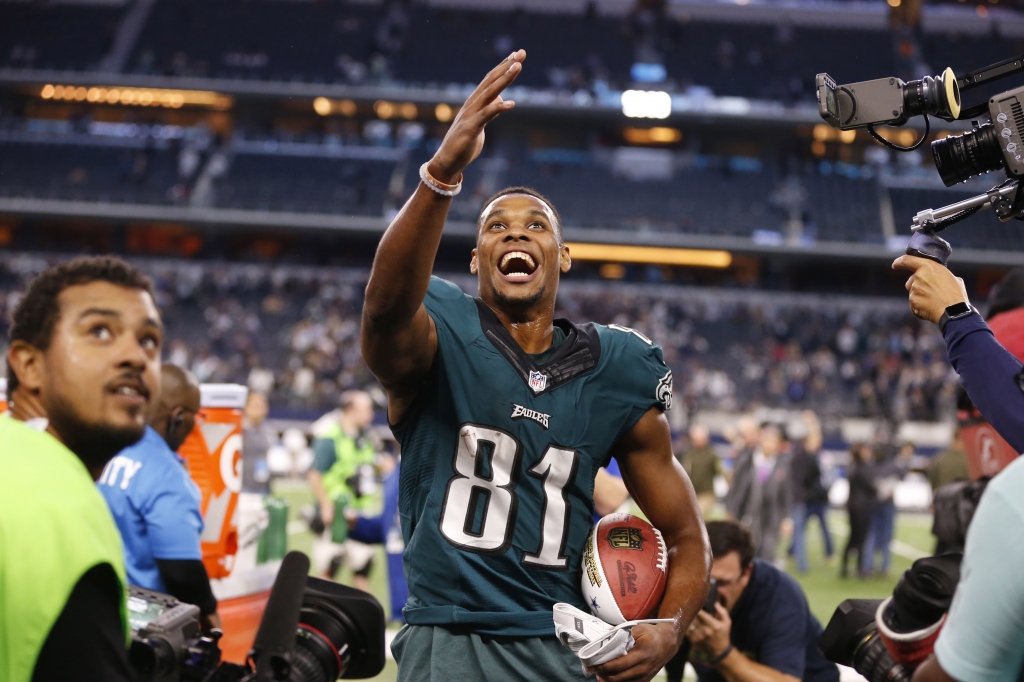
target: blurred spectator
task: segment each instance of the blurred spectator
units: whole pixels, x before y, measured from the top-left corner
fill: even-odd
[[[782,452],[783,440],[782,433],[778,426],[766,423],[760,430],[758,445],[749,455],[738,458],[725,504],[730,515],[751,530],[758,558],[771,562],[775,562],[779,537],[791,528],[790,514],[792,507],[792,483],[790,474],[791,454]]]
[[[795,445],[791,469],[792,473],[794,506],[793,519],[793,552],[799,572],[806,573],[808,569],[806,542],[806,526],[811,517],[817,517],[822,532],[825,556],[830,559],[833,555],[833,545],[826,519],[829,504],[827,488],[824,484],[819,458],[822,444],[821,426],[815,414],[811,411],[804,411],[804,420],[808,430],[806,437]]]
[[[938,489],[950,483],[969,480],[969,473],[967,467],[962,437],[958,428],[954,433],[953,440],[949,448],[934,459],[928,473],[928,477],[933,493]]]
[[[616,460],[611,458],[607,466],[599,469],[595,478],[593,498],[594,502],[595,522],[600,518],[616,511],[626,503],[629,494],[624,483]]]
[[[676,455],[689,476],[694,487],[703,518],[706,518],[716,501],[714,486],[715,477],[722,474],[721,464],[718,455],[710,445],[710,432],[704,424],[695,424],[689,429],[690,448]]]
[[[314,562],[318,571],[332,579],[343,561],[354,571],[353,586],[368,592],[374,549],[366,544],[348,538],[343,544],[332,542],[332,526],[335,522],[336,501],[340,499],[353,509],[364,509],[370,500],[364,467],[372,467],[375,456],[374,446],[366,430],[373,422],[374,408],[370,395],[361,391],[347,391],[341,396],[339,417],[314,444],[314,464],[306,474],[318,505],[318,515],[324,527],[321,537],[314,541]]]
[[[404,544],[398,507],[400,468],[400,461],[393,457],[387,456],[383,458],[383,513],[379,516],[369,517],[350,512],[350,536],[352,540],[368,544],[383,544],[387,557],[391,612],[391,620],[404,623],[403,609],[408,599],[408,589],[405,579],[403,566]]]
[[[220,627],[217,605],[202,558],[200,539],[204,524],[200,511],[201,494],[176,451],[193,429],[200,404],[199,384],[195,377],[176,366],[165,363],[162,367],[160,392],[142,440],[124,450],[110,461],[96,484],[106,500],[122,537],[129,584],[169,594],[182,601],[199,607],[205,630]]]
[[[891,553],[890,548],[895,528],[896,509],[894,497],[896,487],[909,471],[911,459],[914,453],[913,443],[905,443],[900,449],[895,459],[884,460],[884,449],[876,450],[876,475],[877,503],[873,511],[869,531],[864,544],[864,550],[861,559],[861,572],[867,576],[875,573],[875,556],[878,551],[882,555],[878,573],[887,577],[891,563]]]
[[[261,392],[249,391],[243,414],[242,488],[243,492],[270,494],[270,472],[267,461],[268,449],[279,440],[277,434],[266,422],[269,408],[266,396]]]
[[[860,566],[864,553],[864,544],[871,525],[872,514],[877,503],[877,493],[873,476],[872,451],[868,444],[858,443],[851,446],[851,459],[848,471],[849,493],[847,504],[850,532],[846,546],[843,552],[840,574],[844,578],[848,577],[848,562],[851,554],[855,554],[854,567],[860,574]]]

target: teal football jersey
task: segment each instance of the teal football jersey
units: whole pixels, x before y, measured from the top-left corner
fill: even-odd
[[[594,480],[598,469],[607,463],[613,443],[653,407],[670,408],[673,375],[663,361],[661,349],[634,329],[555,321],[566,338],[540,365],[520,347],[490,309],[449,282],[432,277],[424,305],[437,325],[438,355],[414,403],[393,430],[402,447],[399,508],[406,548],[404,561],[410,596],[404,613],[409,624],[461,626],[483,635],[538,636],[553,634],[552,605],[564,601],[586,610],[580,589],[581,553],[592,524]]]

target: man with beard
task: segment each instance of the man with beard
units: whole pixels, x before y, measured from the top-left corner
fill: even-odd
[[[119,259],[104,257],[79,259],[47,269],[35,279],[14,312],[7,359],[14,418],[0,418],[0,596],[0,682],[21,682],[72,679],[91,682],[131,680],[126,649],[127,629],[125,571],[118,531],[94,482],[112,456],[142,438],[152,395],[159,394],[162,326],[148,278]]]
[[[507,188],[484,204],[469,270],[479,277],[479,299],[430,274],[452,197],[459,191],[462,172],[481,152],[486,124],[514,105],[499,96],[521,71],[526,52],[518,50],[490,72],[460,110],[434,158],[420,169],[421,183],[387,231],[378,248],[365,299],[362,330],[363,358],[388,392],[389,422],[402,447],[400,512],[406,544],[405,566],[409,587],[405,626],[393,643],[401,680],[493,679],[510,680],[585,680],[579,659],[554,637],[552,605],[563,601],[586,611],[580,587],[581,555],[592,524],[594,477],[614,456],[632,497],[663,536],[669,551],[668,585],[657,615],[669,621],[633,627],[634,649],[593,669],[603,681],[649,681],[674,654],[708,590],[710,553],[693,488],[672,454],[670,431],[664,412],[671,403],[671,376],[659,347],[634,330],[553,319],[559,276],[572,266],[558,214],[548,200],[529,188]]]

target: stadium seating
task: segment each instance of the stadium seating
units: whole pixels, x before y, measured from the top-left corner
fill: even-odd
[[[327,158],[292,157],[280,155],[236,154],[233,160],[228,175],[216,184],[216,206],[265,210],[340,213],[351,215],[382,215],[391,174],[395,166],[394,162]]]
[[[177,182],[176,158],[166,146],[148,145],[136,141],[120,146],[51,141],[47,143],[0,141],[0,196],[130,203],[171,203],[169,191]]]
[[[0,67],[72,70],[88,70],[96,68],[100,60],[110,49],[123,9],[119,6],[92,6],[68,4],[1,2],[0,10]]]

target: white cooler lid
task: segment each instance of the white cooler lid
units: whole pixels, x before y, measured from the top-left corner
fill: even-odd
[[[200,385],[201,399],[201,406],[205,408],[233,408],[240,409],[244,408],[247,397],[248,387],[238,384],[213,384],[205,383]]]

